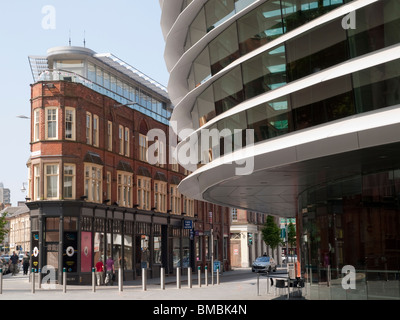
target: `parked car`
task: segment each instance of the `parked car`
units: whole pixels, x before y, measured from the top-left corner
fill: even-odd
[[[3,273],[4,274],[8,274],[10,272],[9,268],[9,264],[10,256],[8,255],[4,255],[0,256],[0,268],[2,269]]]
[[[252,267],[252,272],[264,272],[268,271],[268,272],[272,271],[276,271],[277,265],[275,261],[272,257],[266,256],[260,256],[253,262]]]

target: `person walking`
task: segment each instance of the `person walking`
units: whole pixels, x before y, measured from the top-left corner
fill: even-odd
[[[103,284],[104,270],[104,265],[101,258],[100,258],[98,262],[97,262],[95,266],[96,270],[97,285],[100,286]]]
[[[23,270],[23,274],[26,275],[28,274],[28,272],[30,264],[30,258],[28,252],[26,252],[22,259]]]
[[[18,272],[18,266],[19,258],[17,254],[13,250],[13,254],[10,258],[11,266],[10,264],[12,275],[13,276],[15,276]]]
[[[110,256],[107,258],[106,265],[106,285],[113,285],[113,277],[115,269],[114,265],[114,261]]]

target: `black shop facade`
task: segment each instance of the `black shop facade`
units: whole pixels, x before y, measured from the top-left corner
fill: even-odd
[[[40,201],[26,203],[30,210],[31,228],[31,268],[45,276],[44,271],[53,270],[58,283],[62,283],[62,273],[66,271],[68,284],[90,284],[92,280],[92,269],[99,260],[105,262],[108,256],[114,259],[116,274],[121,267],[125,281],[140,279],[144,269],[148,278],[156,278],[160,276],[160,269],[164,266],[166,274],[175,274],[177,266],[184,269],[190,267],[194,270],[194,231],[186,228],[193,223],[186,223],[192,218],[188,217],[127,208],[89,203],[82,201]]]

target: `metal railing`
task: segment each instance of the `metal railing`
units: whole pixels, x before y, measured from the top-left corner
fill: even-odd
[[[50,69],[42,72],[39,76],[37,82],[44,81],[67,81],[81,84],[99,93],[107,96],[113,99],[122,105],[127,105],[131,108],[151,117],[156,120],[161,122],[167,125],[169,125],[170,112],[167,110],[165,115],[159,113],[144,106],[137,101],[134,101],[129,98],[94,82],[76,73],[70,71],[59,69]]]

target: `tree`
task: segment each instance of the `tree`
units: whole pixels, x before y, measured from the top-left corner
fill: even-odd
[[[290,247],[291,248],[295,247],[296,243],[296,230],[294,225],[291,221],[288,226],[288,243]]]
[[[272,256],[273,254],[273,250],[280,244],[281,244],[280,232],[280,228],[278,226],[275,222],[273,217],[271,216],[267,216],[267,219],[265,224],[262,230],[262,235],[263,239],[266,244],[267,245],[271,247],[272,251]]]
[[[7,222],[5,218],[7,214],[7,212],[6,212],[1,216],[0,217],[0,242],[1,244],[4,240],[5,236],[8,232],[9,231],[5,228],[7,223]]]

